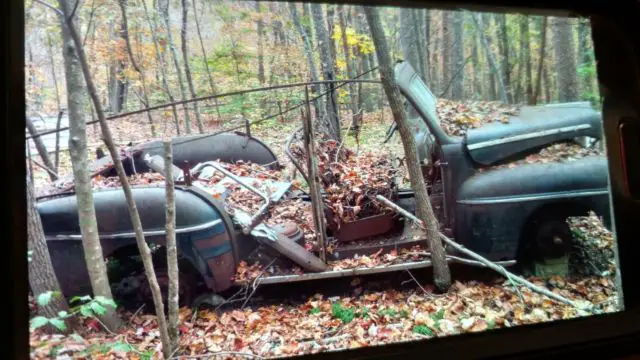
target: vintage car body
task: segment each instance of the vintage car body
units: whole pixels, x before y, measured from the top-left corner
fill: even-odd
[[[567,104],[530,108],[511,120],[512,124],[500,124],[470,131],[463,137],[448,137],[439,125],[433,96],[408,63],[399,63],[396,67],[396,82],[405,97],[431,199],[443,229],[468,248],[504,265],[560,257],[566,254],[571,244],[571,234],[565,219],[569,216],[581,216],[592,210],[604,217],[606,225],[610,223],[606,158],[599,156],[565,163],[527,164],[512,168],[491,169],[491,166],[524,157],[543,146],[560,141],[580,141],[601,138],[599,114],[582,104]],[[213,198],[206,188],[191,184],[176,186],[176,229],[180,260],[180,299],[189,304],[200,291],[224,293],[234,286],[233,276],[240,261],[271,263],[276,260],[284,267],[298,264],[306,273],[263,278],[261,284],[280,283],[412,269],[430,266],[429,260],[361,269],[327,270],[327,264],[301,246],[302,233],[296,225],[289,223],[273,227],[260,223],[254,224],[252,215],[228,214],[221,202]],[[114,293],[148,301],[152,296],[139,288],[147,283],[138,259],[139,254],[124,195],[120,188],[95,191],[94,198],[99,231],[105,258],[117,260],[109,269]],[[38,205],[53,264],[66,296],[90,294],[90,284],[84,260],[75,193],[66,193],[38,198]],[[222,171],[213,161],[218,159],[228,162],[243,160],[271,166],[278,163],[275,154],[258,139],[241,133],[231,133],[188,138],[174,138],[174,165],[182,169],[185,164],[195,173],[209,166],[211,172]],[[146,239],[158,249],[165,243],[165,187],[136,186],[132,190],[140,215]],[[163,170],[163,164],[148,160],[162,154],[159,141],[140,145],[125,158],[128,173]],[[344,248],[333,254],[331,260],[386,248],[410,247],[425,240],[404,234],[411,227],[405,224],[401,234],[385,243],[374,237],[368,247]],[[416,210],[413,191],[400,189],[396,203],[410,211]],[[310,201],[309,196],[291,193],[287,183],[273,201],[284,195]],[[162,268],[167,255],[156,250],[153,263]],[[448,249],[450,262],[461,255]],[[160,270],[158,276],[162,286],[167,274]],[[111,170],[105,170],[105,176],[114,175]]]
[[[570,216],[584,216],[591,210],[603,217],[606,224],[610,224],[607,162],[604,156],[587,158],[566,163],[526,164],[514,168],[490,169],[494,166],[521,159],[547,145],[563,141],[580,141],[584,138],[600,139],[602,135],[600,114],[582,103],[524,107],[519,116],[512,116],[508,124],[497,123],[468,131],[464,137],[450,137],[441,129],[435,109],[436,99],[409,63],[399,62],[395,67],[396,82],[408,102],[410,120],[415,129],[416,139],[422,148],[418,152],[423,164],[433,164],[441,182],[443,191],[432,195],[440,198],[444,207],[441,222],[452,229],[456,239],[472,249],[494,260],[516,258],[518,252],[536,253],[539,258],[558,256],[568,249],[571,234],[563,220]],[[547,228],[542,224],[551,224],[547,234],[542,234]],[[560,243],[554,238],[562,234]]]

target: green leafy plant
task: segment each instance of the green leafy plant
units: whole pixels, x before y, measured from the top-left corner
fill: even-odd
[[[442,320],[444,317],[444,309],[439,309],[437,312],[430,314],[431,318],[436,322]]]
[[[398,315],[398,313],[395,309],[385,308],[386,309],[382,309],[377,313],[382,316],[387,316],[394,317]]]
[[[415,333],[423,335],[432,336],[434,335],[434,332],[429,328],[425,325],[417,325],[411,330]]]
[[[48,324],[61,331],[65,331],[67,327],[65,320],[73,316],[79,315],[86,318],[99,316],[106,313],[108,307],[116,308],[117,304],[111,299],[100,296],[93,298],[88,295],[80,297],[73,297],[70,301],[71,304],[79,302],[82,303],[71,308],[70,312],[62,311],[58,312],[57,316],[50,318],[43,316],[37,316],[32,319],[30,327],[32,331]],[[61,292],[51,291],[37,295],[37,304],[40,306],[47,306],[53,298],[61,296]]]
[[[355,317],[355,310],[356,309],[352,308],[343,307],[342,304],[338,303],[334,303],[333,305],[332,303],[332,316],[341,320],[344,324],[351,322]]]
[[[319,307],[315,307],[313,308],[309,311],[309,315],[310,313],[311,315],[320,313],[321,311]]]
[[[364,307],[359,310],[361,311],[356,312],[355,315],[356,317],[363,318],[368,318],[369,316],[369,309],[366,307]]]

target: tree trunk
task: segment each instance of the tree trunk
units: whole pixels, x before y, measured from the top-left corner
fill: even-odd
[[[324,16],[322,10],[322,4],[314,3],[310,5],[313,18],[314,26],[316,30],[317,40],[319,46],[321,62],[324,80],[335,80],[334,66],[335,62],[331,52],[331,40],[328,35],[325,26]],[[324,127],[331,138],[340,142],[341,138],[340,120],[338,113],[338,104],[335,91],[332,91],[335,85],[327,83],[326,90],[331,91],[328,95],[325,103],[327,118],[322,120],[321,123]]]
[[[212,95],[216,95],[217,93],[216,88],[208,62],[207,53],[205,49],[200,29],[200,26],[198,18],[198,11],[196,5],[196,0],[193,0],[194,16],[196,27],[198,37],[202,53],[203,53],[203,59],[207,75],[210,88]],[[214,104],[218,118],[221,118],[219,107],[218,98],[214,98]]]
[[[46,39],[48,50],[49,59],[51,66],[51,73],[54,86],[55,94],[56,101],[57,111],[59,115],[58,120],[56,127],[57,131],[60,127],[60,123],[61,117],[62,107],[59,88],[57,79],[56,68],[54,58],[54,50],[50,34],[47,32]],[[52,169],[56,172],[58,172],[59,160],[59,146],[60,132],[56,132],[56,148],[54,156],[55,156],[54,162],[56,166]]]
[[[484,27],[482,18],[472,14],[472,19],[473,19],[476,30],[480,37],[480,39],[484,48],[486,57],[487,57],[492,72],[498,79],[499,88],[500,96],[500,100],[504,103],[508,103],[506,92],[505,85],[497,64],[491,50],[489,39],[484,33]]]
[[[74,40],[73,31],[74,23],[72,18],[67,21],[61,20],[63,44],[63,54],[67,92],[67,104],[69,123],[69,151],[72,165],[78,212],[78,217],[85,259],[94,296],[101,296],[112,299],[112,295],[98,230],[93,198],[93,192],[89,173],[86,131],[86,124],[83,113],[83,101],[86,95],[83,79],[83,71],[80,58],[82,52],[80,40],[76,33]],[[106,326],[113,331],[121,325],[121,321],[113,310],[108,308],[106,314],[102,317]],[[66,18],[70,12],[67,0],[58,0]]]
[[[535,90],[529,102],[530,104],[535,105],[541,95],[541,87],[543,75],[543,69],[546,49],[547,27],[548,18],[546,17],[541,18],[540,40],[539,61],[537,67],[537,73]]]
[[[258,61],[258,79],[261,85],[265,84],[264,56],[264,23],[260,15],[261,11],[261,4],[258,0],[255,3],[255,9],[258,14],[259,18],[256,22],[257,26],[258,44],[258,53],[257,57]]]
[[[444,89],[450,82],[452,72],[453,72],[451,64],[451,57],[453,50],[452,17],[452,13],[449,11],[442,11],[442,46],[441,51],[442,61],[441,59],[442,67],[442,79],[441,84]],[[443,97],[450,98],[450,91],[444,91]]]
[[[451,75],[453,76],[451,90],[451,98],[455,100],[464,100],[464,71],[461,71],[465,65],[464,52],[463,31],[464,19],[462,11],[454,11],[452,15],[453,45],[452,57],[451,60],[453,65]]]
[[[473,36],[472,39],[471,51],[472,61],[472,81],[473,85],[472,87],[473,91],[472,98],[475,99],[483,99],[484,95],[483,90],[484,79],[483,74],[485,74],[481,70],[479,52],[478,54],[479,40],[479,36]]]
[[[355,78],[356,75],[353,70],[350,48],[347,39],[347,29],[345,17],[345,13],[348,9],[342,4],[339,15],[339,19],[342,36],[342,46],[345,58],[348,78]],[[352,122],[351,127],[356,134],[361,124],[362,116],[358,108],[358,101],[355,83],[350,83],[348,86],[349,90],[351,113],[352,111]]]
[[[429,248],[432,255],[434,283],[439,290],[445,292],[451,284],[451,277],[448,265],[445,258],[445,252],[440,239],[438,223],[430,203],[424,179],[420,170],[415,141],[403,108],[400,92],[397,86],[393,81],[393,73],[390,55],[382,24],[377,9],[373,7],[365,7],[365,11],[375,46],[380,68],[380,74],[385,92],[401,137],[405,153],[407,166],[411,182],[416,198],[416,215],[426,226],[426,232]]]
[[[326,4],[326,9],[327,31],[327,35],[330,43],[331,57],[334,60],[332,64],[333,68],[334,74],[337,73],[337,67],[335,61],[337,58],[337,52],[336,43],[334,40],[332,35],[334,30],[334,26],[335,6],[337,5],[331,4]]]
[[[118,150],[116,148],[101,104],[98,97],[96,88],[93,82],[84,50],[81,46],[81,41],[74,24],[70,18],[66,23],[69,34],[75,44],[79,62],[83,72],[86,85],[90,95],[98,117],[100,124],[104,141],[108,148],[118,174],[129,209],[132,224],[135,232],[137,245],[142,259],[146,275],[151,289],[160,331],[160,335],[163,345],[163,352],[166,359],[170,358],[172,353],[169,341],[162,297],[153,265],[149,247],[145,240],[141,222],[128,180],[121,161]],[[67,4],[66,0],[59,0],[65,19],[70,15],[70,10]],[[104,266],[104,261],[100,260],[94,262]]]
[[[294,3],[289,3],[289,7],[292,19],[302,39],[303,48],[311,76],[311,81],[318,81],[319,79],[315,62],[312,50],[312,43],[307,28],[303,26],[297,11],[296,4]],[[315,112],[316,118],[324,118],[325,116],[326,110],[322,104],[322,98],[314,100]],[[321,93],[321,88],[318,84],[312,86],[314,94],[317,95]],[[303,8],[307,5],[303,4]]]
[[[439,17],[438,15],[443,11],[440,10],[436,10],[430,14],[434,20],[434,27],[431,35],[432,37],[431,41],[432,47],[430,62],[432,65],[430,68],[431,89],[434,93],[439,91],[441,88],[441,78],[442,74],[440,57],[442,46],[442,23],[437,21]]]
[[[554,94],[552,93],[553,83],[547,66],[544,66],[543,69],[544,84],[545,96],[545,101],[546,103],[550,103],[553,99]]]
[[[502,61],[501,65],[502,69],[503,78],[507,101],[514,102],[514,96],[511,84],[509,49],[508,35],[506,18],[506,14],[496,14],[495,17],[498,27],[496,27],[496,38],[499,42],[499,46],[501,54]]]
[[[49,155],[41,137],[34,137],[31,139],[35,144],[36,148],[41,159],[45,166],[46,166],[50,169],[55,169],[50,159]],[[31,136],[37,135],[37,131],[30,118],[25,116],[25,123],[28,130]],[[49,173],[50,178],[53,182],[59,178],[56,175]],[[29,146],[28,142],[26,146]]]
[[[119,0],[118,3],[121,11],[123,26],[124,31],[122,35],[124,37],[127,51],[129,58],[134,69],[139,75],[142,86],[143,96],[142,100],[145,108],[149,108],[149,101],[145,75],[135,59],[132,49],[130,41],[126,8],[127,4],[127,0]],[[146,113],[150,126],[152,137],[156,137],[157,136],[155,127],[153,119],[150,111],[147,111]]]
[[[157,2],[160,8],[160,12],[163,18],[167,32],[167,39],[170,51],[178,79],[181,95],[183,100],[187,100],[187,97],[183,79],[181,69],[180,69],[178,56],[171,32],[171,27],[169,15],[169,0],[161,0]],[[185,127],[185,132],[189,135],[191,132],[190,118],[187,104],[183,104]]]
[[[31,260],[28,264],[28,277],[29,285],[34,297],[38,297],[41,294],[51,291],[61,295],[52,297],[48,304],[44,306],[38,305],[38,315],[50,318],[58,317],[59,311],[69,311],[67,303],[61,289],[51,260],[42,225],[40,215],[36,207],[33,185],[27,176],[27,230],[28,250],[31,251]],[[76,326],[75,321],[70,325],[68,329]]]
[[[168,291],[168,331],[172,350],[178,349],[179,344],[179,331],[178,327],[179,319],[179,275],[177,249],[175,227],[176,223],[175,202],[175,192],[173,174],[173,153],[171,141],[164,141],[165,186],[166,188],[166,223],[165,227],[166,235],[166,244],[168,275],[169,282]]]
[[[520,30],[523,35],[523,46],[521,54],[521,62],[525,69],[524,83],[525,93],[525,100],[528,104],[532,104],[533,94],[533,88],[532,67],[530,42],[529,25],[529,17],[526,15],[522,15],[520,21]]]
[[[582,97],[590,98],[595,97],[594,83],[595,71],[593,55],[593,51],[589,46],[589,23],[588,19],[580,19],[578,26],[578,55],[580,78],[580,90]]]
[[[305,3],[302,3],[302,15],[304,19],[303,24],[304,27],[306,31],[306,34],[308,34],[309,39],[315,38],[314,30],[312,24],[311,26],[312,20],[311,12],[310,8],[311,4],[307,2],[303,2]]]
[[[424,27],[424,42],[423,40],[424,57],[422,61],[424,65],[424,74],[427,85],[431,85],[430,66],[431,62],[430,61],[430,47],[431,41],[430,37],[431,31],[431,17],[430,13],[428,9],[423,9],[423,19],[422,23]]]
[[[176,102],[169,88],[167,80],[166,69],[166,63],[163,55],[160,51],[159,47],[159,43],[156,32],[156,25],[149,15],[148,9],[144,0],[142,3],[145,14],[146,19],[149,24],[151,31],[152,39],[158,65],[155,67],[160,69],[163,90],[169,99],[169,100],[172,103]],[[179,121],[177,113],[177,108],[173,103],[171,106],[177,135],[180,136],[180,128]]]
[[[400,17],[403,21],[400,21],[400,30],[398,33],[398,37],[404,60],[410,63],[412,67],[424,77],[423,69],[421,63],[417,45],[418,39],[416,27],[418,25],[417,20],[414,16],[414,9],[410,8],[400,8]]]
[[[578,87],[577,70],[575,57],[574,44],[571,25],[568,18],[552,17],[553,42],[555,65],[555,72],[557,75],[557,85],[558,101],[565,102],[579,100]]]
[[[188,16],[188,0],[182,0],[182,17],[181,40],[181,47],[183,55],[184,65],[184,69],[188,86],[190,93],[192,99],[197,98],[197,96],[193,82],[189,63],[188,42],[187,30]],[[202,121],[198,102],[193,102],[194,110],[198,129],[201,134],[204,133],[204,126]]]

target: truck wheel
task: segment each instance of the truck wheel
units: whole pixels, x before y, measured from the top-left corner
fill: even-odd
[[[533,252],[534,261],[540,261],[552,259],[557,259],[565,256],[571,251],[572,243],[572,234],[568,224],[565,219],[555,218],[548,218],[534,222],[534,235],[531,243]]]

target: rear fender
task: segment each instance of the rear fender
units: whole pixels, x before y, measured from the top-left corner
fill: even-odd
[[[554,210],[567,216],[585,216],[590,209],[605,219],[605,224],[609,222],[608,183],[605,158],[578,160],[563,164],[532,164],[510,169],[500,169],[474,175],[462,184],[455,206],[455,236],[471,249],[479,252],[495,260],[512,260],[516,256],[522,236],[529,231],[527,226],[534,215]]]

